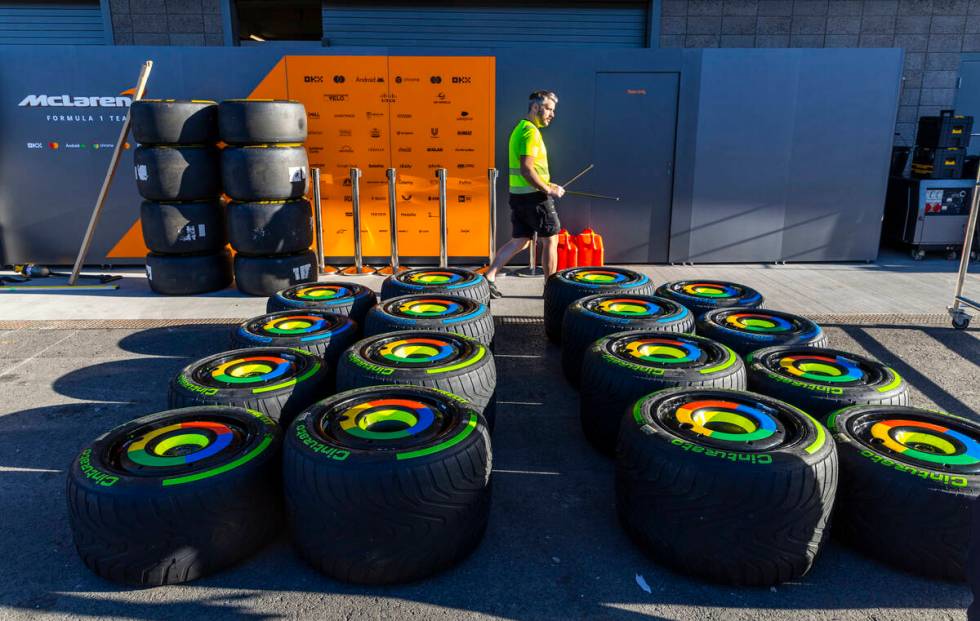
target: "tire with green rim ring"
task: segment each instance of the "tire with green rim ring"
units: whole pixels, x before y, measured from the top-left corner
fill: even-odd
[[[630,330],[655,330],[678,333],[694,333],[694,319],[688,309],[672,301],[652,296],[625,294],[598,294],[577,300],[570,305],[565,313],[562,330],[562,369],[567,380],[575,386],[579,385],[585,350],[598,339],[609,334]]]
[[[303,349],[280,347],[255,347],[224,352],[201,359],[187,366],[171,381],[169,393],[169,406],[173,408],[201,405],[232,405],[258,411],[285,425],[303,409],[323,397],[329,384],[328,368],[321,358]]]
[[[348,316],[362,328],[368,311],[377,303],[377,297],[371,289],[357,284],[341,281],[324,281],[299,284],[280,291],[269,297],[266,308],[267,312],[274,312],[284,310],[317,309]]]
[[[364,331],[365,337],[400,330],[431,330],[461,334],[477,340],[490,348],[494,335],[494,325],[493,318],[487,305],[467,297],[453,295],[433,294],[401,296],[388,299],[371,309],[366,317]]]
[[[749,390],[786,401],[822,420],[835,410],[852,405],[868,405],[872,404],[908,406],[910,397],[908,385],[895,370],[869,358],[838,350],[791,345],[766,348],[752,352],[746,359]]]
[[[382,282],[381,299],[385,300],[402,295],[422,295],[441,294],[456,295],[471,298],[483,304],[489,304],[490,300],[489,286],[483,275],[461,268],[448,267],[444,268],[417,268],[391,275]]]
[[[338,358],[357,338],[358,329],[356,323],[346,316],[314,309],[308,310],[289,310],[266,314],[244,321],[232,331],[232,343],[235,348],[259,347],[266,346],[304,349],[320,357],[326,362],[330,379],[327,389],[330,392]]]
[[[800,578],[809,570],[826,537],[837,484],[838,465],[834,442],[823,426],[810,416],[784,402],[749,392],[714,389],[671,389],[644,396],[624,418],[617,448],[616,481],[617,507],[622,525],[643,550],[656,560],[679,571],[719,583],[750,586],[769,586]]]
[[[834,520],[834,534],[861,552],[895,567],[923,576],[960,581],[965,579],[968,560],[967,549],[971,539],[971,512],[980,494],[980,423],[944,413],[903,406],[859,405],[838,410],[829,416],[828,424],[837,443],[841,466],[839,499]]]
[[[370,387],[339,393],[312,406],[295,419],[285,438],[283,476],[287,513],[297,551],[312,567],[340,581],[367,584],[386,584],[418,580],[455,565],[477,547],[486,528],[491,498],[491,444],[485,420],[470,404],[450,394],[423,387],[394,385]]]
[[[697,320],[697,334],[725,343],[742,356],[747,356],[754,351],[773,346],[790,345],[817,348],[824,348],[827,344],[827,338],[820,326],[805,317],[779,311],[753,308],[727,308],[707,312]]]
[[[558,271],[550,276],[545,284],[543,295],[544,307],[544,324],[547,337],[558,346],[562,343],[562,327],[566,310],[574,301],[592,295],[607,293],[620,293],[634,295],[654,295],[654,287],[646,275],[628,269],[605,266],[606,267],[576,267]]]
[[[134,420],[112,430],[86,445],[70,466],[67,483],[68,519],[76,549],[83,563],[96,574],[114,582],[143,587],[182,583],[206,576],[238,562],[252,554],[280,531],[281,512],[280,481],[280,433],[277,424],[262,413],[234,407],[198,407],[160,412]]]
[[[684,280],[665,283],[657,288],[656,295],[677,301],[685,306],[698,318],[705,313],[714,309],[730,307],[759,308],[764,304],[764,297],[757,291],[749,287],[734,282],[710,280]]]
[[[583,358],[580,392],[580,421],[585,436],[596,449],[605,454],[613,454],[623,418],[637,400],[650,393],[669,388],[719,388],[744,390],[746,386],[745,368],[741,359],[728,347],[705,338],[692,335],[650,330],[617,332],[603,337],[586,349]]]
[[[336,386],[338,391],[385,384],[398,384],[422,386],[442,390],[467,400],[486,418],[490,431],[494,429],[496,409],[496,369],[493,356],[486,346],[475,340],[454,333],[414,330],[372,336],[359,341],[349,348],[338,360]]]

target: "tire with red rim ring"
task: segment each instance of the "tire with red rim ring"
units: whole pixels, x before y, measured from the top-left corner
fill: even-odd
[[[674,300],[684,305],[698,318],[708,311],[720,308],[734,307],[755,308],[763,307],[764,298],[759,292],[749,287],[734,282],[710,280],[685,280],[666,283],[657,288],[656,295]]]
[[[634,295],[654,295],[654,288],[649,278],[645,275],[628,269],[605,266],[599,267],[576,267],[558,271],[549,277],[545,284],[543,295],[544,307],[544,324],[546,335],[553,343],[560,345],[562,341],[562,327],[566,310],[574,301],[592,295],[607,293],[620,293]]]
[[[441,390],[465,399],[480,411],[486,419],[490,430],[494,429],[496,408],[496,369],[494,359],[488,348],[478,341],[453,333],[434,331],[411,330],[394,332],[365,338],[351,346],[338,360],[336,387],[340,391],[375,385],[398,384],[422,386]]]
[[[599,339],[587,348],[583,355],[582,378],[580,389],[580,420],[585,436],[596,449],[605,454],[614,454],[622,419],[637,400],[650,393],[669,388],[719,388],[744,390],[746,386],[745,368],[741,359],[727,346],[696,335],[650,330],[638,330],[610,334]]]
[[[873,404],[907,406],[910,400],[908,385],[895,370],[869,358],[838,350],[791,345],[766,348],[752,352],[747,358],[749,388],[753,391],[786,401],[822,420],[835,410],[852,405],[868,405]]]
[[[805,317],[779,311],[754,308],[727,308],[706,312],[697,322],[697,330],[698,334],[724,343],[743,356],[747,356],[754,351],[768,347],[789,345],[818,348],[827,347],[827,338],[820,326]]]
[[[267,312],[302,309],[317,309],[348,316],[363,328],[367,313],[377,302],[377,297],[372,290],[360,285],[343,281],[322,281],[299,284],[282,290],[269,297],[266,307]]]
[[[445,268],[417,268],[391,275],[383,281],[380,296],[382,300],[404,295],[418,295],[443,294],[467,297],[488,305],[490,301],[489,285],[482,275],[463,268],[447,267]]]
[[[232,343],[235,348],[264,347],[283,347],[303,349],[317,355],[326,362],[330,378],[326,390],[331,391],[338,358],[357,338],[358,328],[356,323],[348,317],[315,309],[307,310],[290,310],[264,314],[241,323],[232,331]]]
[[[99,576],[115,582],[144,587],[187,582],[213,573],[248,557],[279,532],[281,515],[280,478],[280,433],[277,424],[262,413],[234,407],[197,407],[160,412],[133,420],[106,433],[84,447],[70,467],[67,480],[69,523],[77,552],[85,565]]]
[[[960,581],[966,579],[967,551],[971,538],[971,512],[980,494],[980,423],[944,413],[902,406],[861,405],[845,408],[831,414],[827,422],[837,442],[841,468],[839,495],[834,522],[834,533],[856,549],[889,565],[923,576]]]
[[[431,295],[408,295],[388,299],[373,308],[368,312],[365,322],[364,335],[371,336],[399,330],[431,330],[457,333],[477,340],[490,348],[494,335],[494,322],[487,305],[467,297],[453,295],[433,294]]]
[[[201,359],[185,367],[170,383],[169,404],[172,408],[200,405],[231,405],[259,411],[285,426],[303,409],[325,395],[329,382],[328,368],[322,359],[306,350],[281,347],[255,347],[224,352]]]
[[[284,445],[283,480],[287,511],[295,545],[301,557],[318,570],[340,581],[367,584],[388,584],[418,580],[455,565],[477,547],[487,526],[491,497],[491,444],[485,420],[469,403],[446,393],[416,386],[377,386],[339,393],[308,408],[291,424]]]
[[[640,399],[623,421],[617,449],[616,480],[617,509],[624,528],[648,555],[676,570],[714,582],[750,586],[769,586],[800,578],[809,570],[826,537],[837,484],[837,456],[831,435],[814,418],[783,402],[749,392],[712,389],[676,389],[657,392]]]
[[[679,333],[694,333],[694,319],[688,309],[670,300],[646,295],[620,294],[598,294],[577,300],[570,305],[565,313],[562,330],[562,368],[566,379],[575,386],[579,385],[584,354],[591,344],[605,335],[628,330],[656,330]]]

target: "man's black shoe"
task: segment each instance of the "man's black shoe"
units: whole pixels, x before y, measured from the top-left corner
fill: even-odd
[[[494,281],[487,280],[490,296],[493,299],[498,299],[503,297],[503,295],[496,286]]]

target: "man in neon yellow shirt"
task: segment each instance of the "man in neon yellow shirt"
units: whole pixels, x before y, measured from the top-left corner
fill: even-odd
[[[546,278],[557,270],[557,235],[561,228],[554,200],[563,196],[564,190],[561,186],[551,183],[546,149],[540,129],[549,126],[554,118],[558,97],[551,91],[536,91],[530,94],[528,113],[517,125],[511,133],[509,141],[509,185],[512,231],[512,239],[499,249],[485,276],[489,283],[492,298],[502,297],[494,282],[498,272],[515,254],[528,247],[535,231],[542,242],[542,263]]]

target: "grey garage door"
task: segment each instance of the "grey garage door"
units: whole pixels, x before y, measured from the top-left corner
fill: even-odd
[[[47,2],[11,0],[0,0],[0,45],[15,45],[19,44],[36,45],[50,44],[55,45],[100,45],[108,43],[99,0],[88,0],[80,1],[62,0]]]

